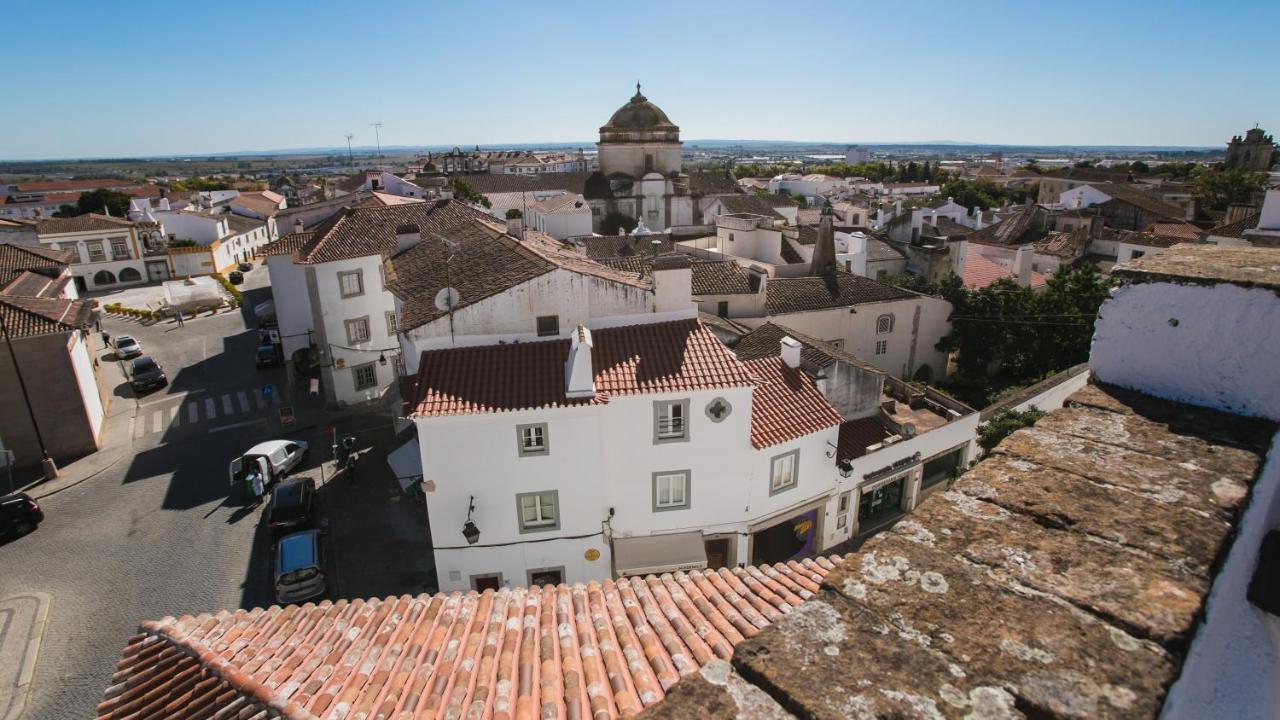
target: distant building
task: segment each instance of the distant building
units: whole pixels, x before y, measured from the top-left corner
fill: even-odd
[[[855,145],[851,145],[846,148],[844,155],[844,162],[851,165],[856,164],[863,164],[869,162],[870,158],[870,154],[868,150]]]
[[[1277,148],[1272,137],[1257,126],[1247,131],[1244,137],[1234,136],[1227,146],[1225,164],[1229,168],[1241,168],[1257,172],[1266,172],[1276,163],[1278,155]]]

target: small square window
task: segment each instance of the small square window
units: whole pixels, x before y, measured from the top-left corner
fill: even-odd
[[[371,362],[361,365],[352,368],[355,390],[363,390],[377,386],[376,364]]]
[[[517,494],[518,516],[520,532],[531,532],[559,529],[558,497],[558,491],[546,491]]]
[[[689,490],[690,471],[686,470],[676,471],[657,472],[653,474],[653,508],[654,512],[669,510],[686,509],[690,507]]]
[[[658,401],[654,403],[654,443],[675,442],[688,440],[688,420],[689,400],[679,400],[677,401]]]
[[[790,489],[796,486],[798,473],[798,463],[799,449],[774,457],[771,461],[770,484],[770,495]]]
[[[337,275],[341,297],[346,298],[362,295],[364,291],[361,271],[339,272]]]
[[[875,355],[883,355],[887,354],[887,340],[880,340],[876,341],[875,348]]]
[[[547,427],[546,423],[518,425],[517,428],[518,454],[522,457],[536,455],[549,455],[549,447]]]
[[[558,315],[549,315],[547,316],[539,316],[536,318],[537,328],[537,335],[540,337],[559,335],[559,326]]]
[[[348,344],[358,344],[370,341],[370,334],[369,321],[368,317],[364,317],[345,321]]]

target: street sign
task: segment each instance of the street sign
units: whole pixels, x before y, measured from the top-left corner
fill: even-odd
[[[260,391],[263,398],[268,398],[272,396],[274,390],[273,385],[269,384],[265,384],[261,387]]]
[[[281,340],[279,331],[275,329],[269,329],[268,334],[271,344],[280,344]]]
[[[293,408],[290,406],[284,406],[279,409],[279,414],[282,425],[291,426],[295,424],[295,418]]]

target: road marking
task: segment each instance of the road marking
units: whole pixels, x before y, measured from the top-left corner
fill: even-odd
[[[157,410],[152,413],[152,432],[160,432],[164,429],[163,418],[163,411]]]
[[[180,406],[174,406],[170,408],[169,421],[169,425],[170,427],[178,425],[179,421],[178,417]]]
[[[254,395],[255,399],[258,409],[265,409],[266,405],[266,401],[260,393],[261,392],[255,392]]]
[[[217,415],[213,398],[206,398],[204,402],[206,419],[214,419]]]
[[[235,428],[262,423],[265,423],[265,419],[259,417],[259,419],[244,421],[217,427],[207,430],[208,433],[212,433]]]
[[[199,421],[199,414],[198,403],[191,403],[187,405],[188,411],[188,423],[195,423]]]
[[[250,406],[247,395],[245,391],[239,391],[238,394],[239,404],[242,412],[250,412]]]
[[[224,394],[221,399],[222,401],[222,407],[225,415],[230,415],[234,413],[231,397],[229,394]]]

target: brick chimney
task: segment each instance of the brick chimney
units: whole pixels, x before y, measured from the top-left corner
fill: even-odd
[[[402,252],[417,245],[421,236],[419,225],[412,223],[398,225],[396,233],[397,252]]]
[[[834,275],[837,268],[834,235],[833,210],[829,200],[822,207],[818,229],[818,237],[814,248],[809,275],[814,276],[821,276]],[[785,237],[781,242],[786,242]]]
[[[580,398],[593,397],[596,393],[592,362],[592,354],[593,342],[590,330],[580,324],[572,333],[569,353],[565,367],[566,398]]]
[[[506,213],[506,233],[520,241],[523,237],[523,224],[522,211],[511,207]]]
[[[784,336],[780,342],[781,348],[781,357],[785,365],[792,368],[799,368],[801,361],[802,344],[789,336]]]

